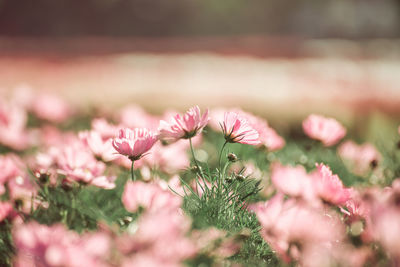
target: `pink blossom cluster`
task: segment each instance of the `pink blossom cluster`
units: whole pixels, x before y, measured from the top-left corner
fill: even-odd
[[[20,87],[8,102],[0,98],[0,148],[5,152],[0,155],[0,227],[10,227],[15,251],[12,262],[16,266],[179,266],[199,255],[215,259],[223,266],[224,260],[240,252],[243,239],[258,232],[243,228],[235,234],[212,227],[205,229],[194,229],[191,219],[183,208],[187,200],[181,196],[193,196],[202,201],[214,193],[219,197],[226,192],[227,205],[238,204],[246,211],[254,212],[260,226],[260,235],[282,261],[303,266],[351,266],[378,265],[383,256],[389,265],[396,266],[400,263],[400,178],[394,179],[390,187],[373,186],[366,188],[345,185],[341,170],[333,164],[315,163],[314,159],[306,159],[304,165],[284,165],[277,159],[287,152],[284,147],[286,141],[262,118],[239,109],[200,109],[197,105],[182,114],[170,110],[161,115],[153,115],[134,105],[123,107],[116,116],[101,110],[89,123],[86,130],[72,131],[59,129],[66,127],[78,110],[59,97],[48,94],[33,94],[29,88]],[[61,189],[67,192],[85,190],[94,194],[114,193],[112,202],[125,212],[123,220],[106,225],[101,221],[96,221],[98,230],[77,232],[69,229],[68,214],[52,225],[41,224],[34,219],[35,212],[49,211],[49,203],[46,199],[49,189]],[[345,136],[347,131],[336,119],[311,114],[302,124],[303,130],[308,137],[322,142],[321,151],[329,151],[338,157],[335,163],[366,179],[384,184],[382,180],[372,180],[387,175],[382,154],[370,143],[359,145],[352,141],[346,141],[335,147]],[[212,146],[207,138],[208,125],[223,142],[222,150],[230,143],[253,145],[258,155],[246,161],[232,154],[223,170],[210,170],[207,177],[196,159],[201,158],[203,163],[219,149]],[[263,191],[266,201],[250,204],[241,198],[233,199],[250,177],[262,180],[265,187]],[[136,179],[129,180],[126,167],[141,175]],[[69,200],[72,208],[76,195],[71,192]],[[231,183],[236,185],[231,191],[224,191]],[[396,169],[389,178],[398,174]],[[76,212],[87,207],[77,207]]]
[[[277,192],[269,201],[254,204],[249,207],[257,216],[262,227],[260,233],[276,253],[286,262],[295,262],[305,266],[328,266],[332,265],[349,266],[363,266],[368,263],[376,263],[380,260],[379,252],[375,249],[377,245],[383,246],[389,254],[390,260],[395,266],[399,259],[399,241],[397,237],[400,219],[400,210],[398,204],[400,185],[400,179],[394,181],[392,187],[382,188],[357,189],[345,187],[338,176],[332,173],[329,167],[323,164],[317,164],[316,169],[308,174],[303,166],[283,166],[279,163],[275,163],[271,172],[271,180]],[[352,242],[356,237],[362,241],[362,245],[356,245]]]

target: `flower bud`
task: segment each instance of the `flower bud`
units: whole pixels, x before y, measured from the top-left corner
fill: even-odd
[[[238,159],[238,157],[233,153],[229,153],[227,157],[230,162],[236,162]]]
[[[195,173],[200,173],[201,171],[201,167],[196,165],[195,165],[191,167],[191,171]]]
[[[241,182],[244,181],[246,177],[242,174],[238,174],[235,178],[237,178],[235,179]]]

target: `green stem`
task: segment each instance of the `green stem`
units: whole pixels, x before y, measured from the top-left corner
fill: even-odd
[[[134,170],[134,160],[132,160],[131,169],[131,177],[132,181],[135,181]]]
[[[199,172],[201,173],[201,171],[198,163],[195,156],[193,147],[192,143],[192,139],[190,137],[189,139],[190,147],[192,156],[195,164]]]
[[[225,147],[228,142],[226,141],[225,141],[220,151],[219,160],[219,169],[221,172],[221,159],[223,151]]]

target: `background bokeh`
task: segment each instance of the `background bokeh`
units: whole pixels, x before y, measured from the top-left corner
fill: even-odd
[[[100,103],[111,107],[133,102],[157,111],[172,107],[182,109],[197,103],[203,106],[240,106],[254,112],[276,118],[301,119],[308,113],[317,112],[344,118],[377,112],[398,115],[400,96],[400,1],[388,0],[297,0],[258,0],[249,2],[242,0],[220,1],[174,0],[90,0],[86,1],[56,0],[22,0],[16,1],[0,0],[0,86],[7,94],[19,86],[29,86],[36,90],[55,92],[82,106]]]

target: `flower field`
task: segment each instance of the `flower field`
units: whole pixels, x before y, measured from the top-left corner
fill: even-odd
[[[0,266],[252,266],[400,266],[400,150],[398,121],[389,117],[382,117],[361,123],[345,124],[333,118],[311,113],[300,123],[288,123],[283,127],[270,126],[268,119],[237,108],[211,108],[195,106],[182,111],[166,110],[160,114],[153,114],[134,104],[120,107],[110,111],[98,106],[82,111],[56,95],[41,93],[34,94],[25,88],[19,88],[10,96],[0,98]]]

